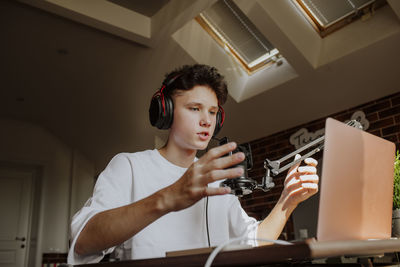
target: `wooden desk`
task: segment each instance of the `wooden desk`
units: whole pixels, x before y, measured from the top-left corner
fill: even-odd
[[[280,263],[307,262],[313,259],[344,256],[373,256],[393,252],[400,252],[400,239],[392,239],[390,240],[352,241],[347,241],[298,243],[291,245],[276,245],[264,246],[241,250],[221,252],[215,259],[212,266],[257,266],[269,264]],[[80,266],[95,267],[95,266],[108,267],[130,267],[153,266],[161,266],[165,267],[170,266],[204,266],[210,253],[202,254],[139,260],[135,260],[95,264],[78,265]]]

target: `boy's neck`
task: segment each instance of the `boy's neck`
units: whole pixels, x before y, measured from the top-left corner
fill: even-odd
[[[169,146],[167,145],[158,150],[161,155],[169,161],[175,165],[182,167],[187,168],[192,164],[196,155],[197,151],[192,149],[188,149],[184,150],[179,148],[175,146]]]

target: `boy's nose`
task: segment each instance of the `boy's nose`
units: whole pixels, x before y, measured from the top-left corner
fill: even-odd
[[[206,127],[210,127],[211,125],[211,121],[206,120],[202,120],[200,123],[200,125]]]
[[[201,126],[206,127],[210,127],[211,125],[211,120],[210,116],[208,116],[206,115],[205,117],[201,119],[200,124]]]

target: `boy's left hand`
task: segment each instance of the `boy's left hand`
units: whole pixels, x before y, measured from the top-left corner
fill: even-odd
[[[300,166],[301,162],[291,167],[284,182],[284,188],[280,199],[284,201],[285,206],[294,208],[301,202],[307,199],[318,192],[318,186],[319,178],[316,172],[316,167],[318,162],[312,158],[307,158],[303,161],[308,165],[306,166]],[[301,156],[296,154],[295,160],[299,159]]]

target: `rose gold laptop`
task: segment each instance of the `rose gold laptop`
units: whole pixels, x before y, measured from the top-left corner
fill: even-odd
[[[326,122],[325,135],[325,141],[320,191],[320,197],[317,234],[317,241],[346,240],[389,239],[391,235],[392,205],[394,169],[395,145],[391,142],[358,129],[354,128],[336,120],[328,118]]]

